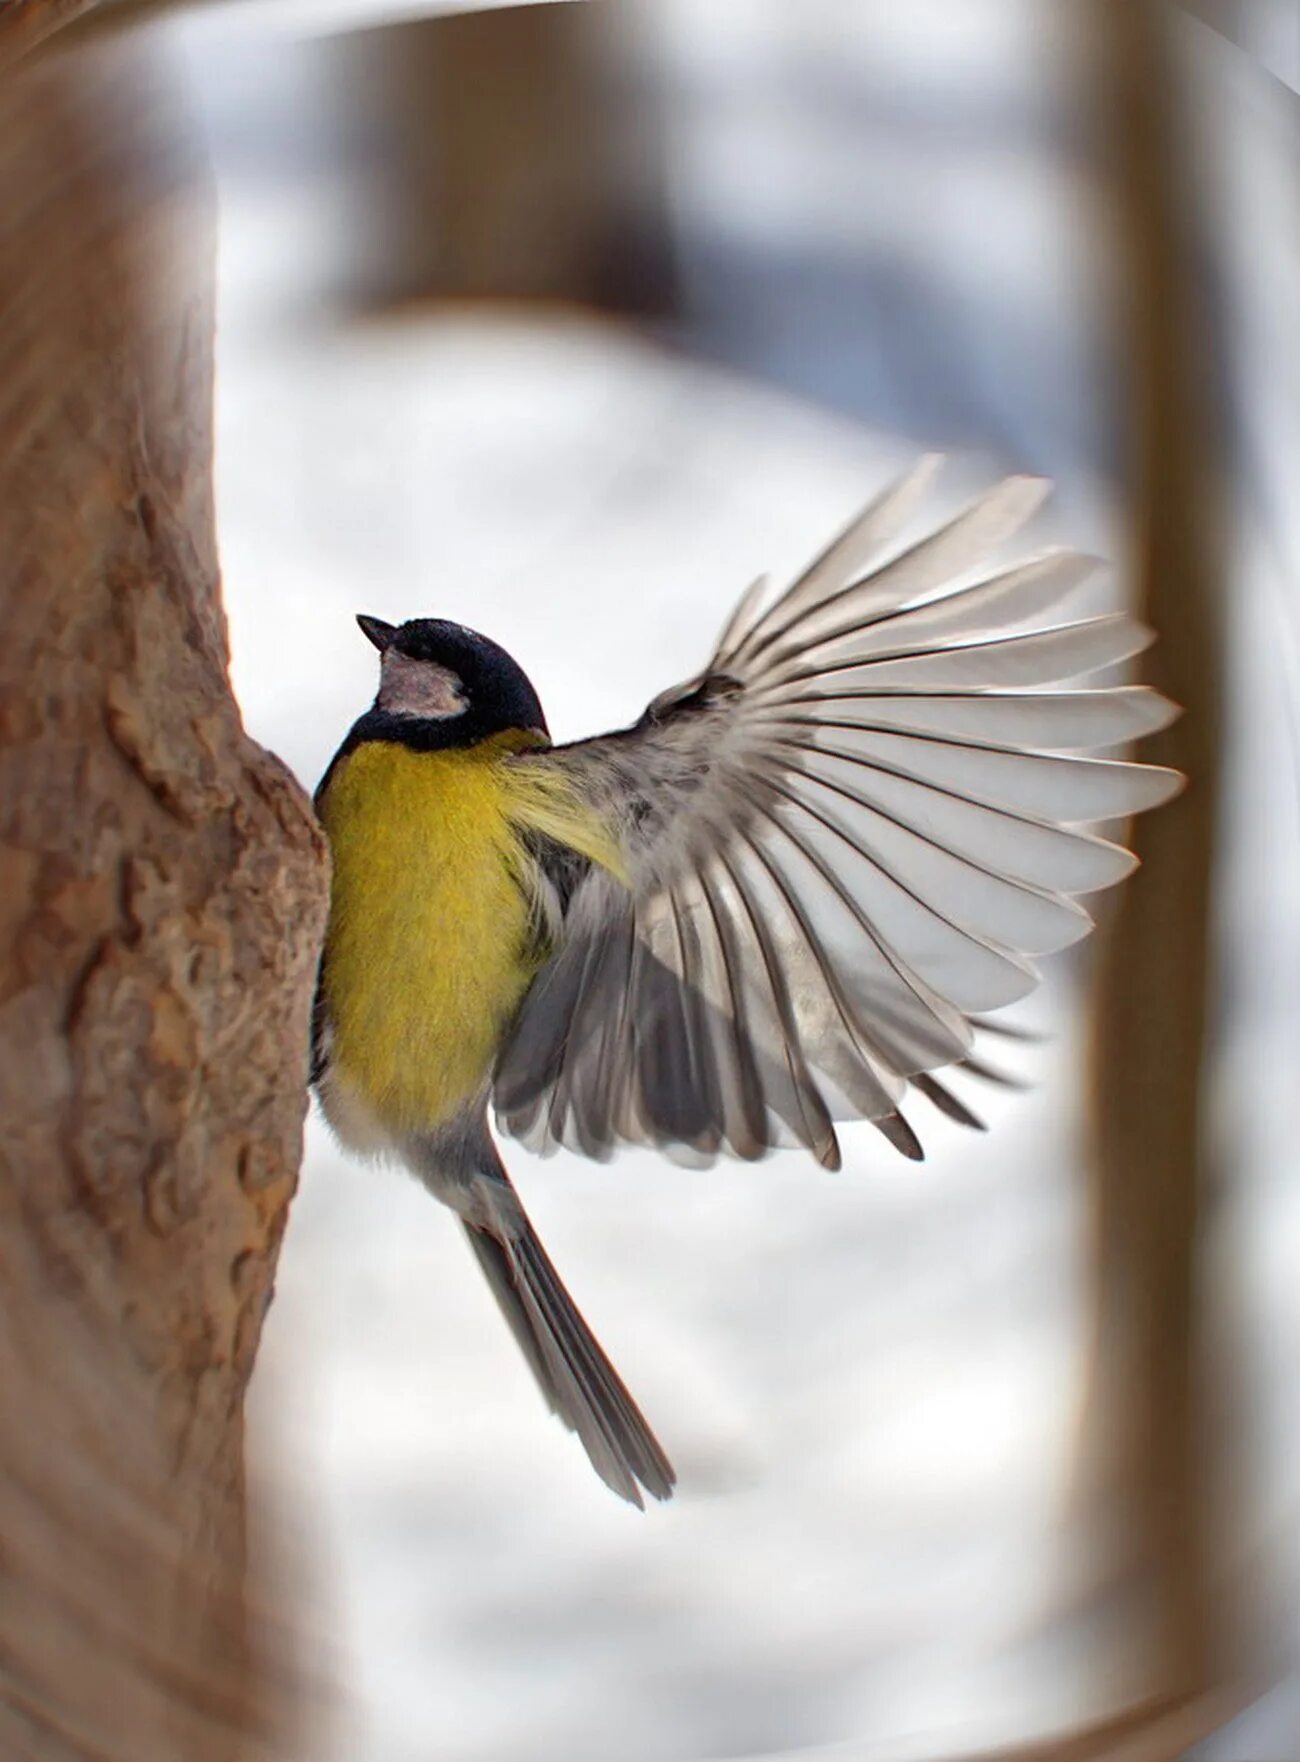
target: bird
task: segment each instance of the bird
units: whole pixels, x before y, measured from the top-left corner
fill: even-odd
[[[312,1021],[311,1079],[327,1122],[349,1151],[402,1164],[456,1215],[549,1407],[579,1439],[600,1479],[632,1505],[672,1496],[674,1467],[544,1251],[504,1165],[497,1138],[604,1159],[633,1144],[697,1165],[799,1145],[830,1170],[841,1166],[837,1121],[866,1119],[906,1158],[923,1152],[903,1105],[913,1092],[970,1127],[982,1121],[938,1072],[992,1074],[976,1042],[1038,980],[1037,958],[1079,941],[1092,924],[1083,900],[1127,876],[1137,859],[1094,827],[1165,802],[1183,785],[1180,773],[1113,753],[1172,721],[1177,707],[1149,686],[1113,682],[1116,668],[1150,644],[1152,633],[1122,611],[1087,616],[1068,608],[1099,560],[1057,547],[1001,563],[997,555],[1034,515],[1050,486],[1035,477],[1009,476],[947,518],[909,537],[939,461],[929,455],[877,496],[782,592],[761,577],[738,603],[704,669],[658,696],[629,728],[554,745],[538,695],[521,667],[492,639],[441,618],[357,619],[379,656],[378,692],[332,758],[314,799],[332,854],[331,898]]]

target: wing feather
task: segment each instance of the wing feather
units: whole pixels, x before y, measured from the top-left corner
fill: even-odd
[[[764,1153],[770,1144],[764,1090],[758,1067],[756,1048],[761,1042],[751,1028],[751,1010],[737,940],[714,873],[715,863],[708,863],[699,871],[698,880],[707,918],[703,940],[716,951],[720,963],[716,971],[718,986],[717,1043],[720,1079],[726,1100],[723,1121],[725,1140],[736,1155],[753,1161]]]
[[[1021,946],[1029,955],[1055,952],[1081,939],[1091,927],[1091,919],[1081,906],[961,850],[950,840],[899,813],[867,806],[857,792],[828,778],[795,775],[787,786],[788,798],[797,809],[816,815],[828,807],[837,829],[866,859],[879,862],[917,897],[940,903],[956,920],[994,942]]]
[[[825,720],[788,741],[795,755],[831,755],[850,767],[940,787],[971,802],[1047,818],[1064,825],[1118,818],[1151,808],[1171,798],[1181,786],[1180,774],[1167,769],[1117,760],[1018,750],[1010,747],[894,731],[873,731]]]
[[[1095,559],[1056,549],[991,571],[991,555],[1035,513],[1047,487],[1033,478],[1009,478],[939,527],[892,553],[937,464],[927,458],[871,505],[775,600],[757,581],[729,620],[708,668],[656,700],[636,727],[599,739],[517,756],[521,777],[567,793],[566,817],[599,821],[575,887],[571,849],[552,853],[567,869],[564,918],[553,953],[525,998],[500,1060],[493,1094],[500,1124],[541,1149],[564,1145],[603,1158],[620,1142],[649,1143],[696,1164],[725,1152],[752,1160],[780,1142],[806,1145],[827,1167],[839,1166],[835,1119],[869,1118],[905,1156],[922,1150],[900,1107],[911,1086],[949,1117],[978,1128],[978,1116],[933,1073],[947,1067],[998,1079],[971,1051],[985,1013],[1025,995],[1038,980],[1033,958],[1075,943],[1092,923],[1079,898],[1118,881],[1134,866],[1128,851],[1087,828],[1164,802],[1182,783],[1177,773],[1103,754],[1166,725],[1177,711],[1154,690],[1095,678],[1143,650],[1152,634],[1122,613],[1070,618],[1067,603],[1098,566]],[[546,827],[530,830],[545,863]]]
[[[813,716],[814,725],[832,718],[870,730],[896,730],[970,740],[976,743],[1060,751],[1093,750],[1122,744],[1166,726],[1173,716],[1172,706],[1158,694],[1144,687],[1115,687],[1061,692],[1031,691],[1012,692],[957,690],[935,693],[920,689],[860,691],[798,690],[770,694],[754,717],[775,722],[822,704],[834,706]]]
[[[761,616],[753,588],[724,634],[714,659],[723,668],[742,666],[766,645],[776,640],[807,612],[848,589],[882,547],[898,532],[931,482],[941,461],[938,455],[926,455],[906,475],[885,490],[826,547],[794,583]]]
[[[856,622],[868,613],[881,614],[950,583],[1016,532],[1041,504],[1049,488],[1042,480],[1020,477],[1006,479],[953,519],[865,577],[860,574],[883,540],[895,530],[899,515],[908,513],[933,471],[932,461],[926,460],[873,508],[869,508],[775,605],[734,659],[751,668],[776,641],[804,629],[813,637],[828,608],[853,609]]]
[[[858,756],[831,748],[794,747],[792,761],[806,777],[824,783],[870,812],[886,814],[938,840],[948,851],[1033,887],[1061,895],[1083,895],[1116,883],[1132,871],[1134,859],[1126,849],[1074,826],[1067,827],[986,798],[974,799],[957,791],[950,783],[920,778],[914,773],[880,764],[866,765]]]
[[[991,632],[1005,633],[1054,613],[1100,566],[1098,559],[1056,550],[961,590],[903,607],[889,605],[883,610],[871,598],[872,579],[801,619],[783,642],[769,650],[766,663],[768,678],[775,682],[788,661],[825,670],[835,658],[847,654],[855,661],[886,657],[894,651],[912,652],[921,641],[930,649],[956,640],[967,641]]]

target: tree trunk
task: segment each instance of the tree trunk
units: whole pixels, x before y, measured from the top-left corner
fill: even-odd
[[[280,763],[246,738],[228,684],[211,493],[213,211],[204,173],[138,37],[46,51],[7,74],[0,123],[0,1033],[0,1278],[0,1754],[9,1762],[206,1762],[284,1752],[273,1675],[254,1660],[244,1599],[242,1408],[300,1156],[308,1008],[326,893],[326,853],[305,797]]]
[[[1124,1552],[1119,1587],[1147,1640],[1147,1688],[1171,1696],[1197,1693],[1219,1678],[1207,1580],[1209,1474],[1197,1351],[1205,1321],[1197,1275],[1204,1175],[1203,1080],[1211,974],[1211,924],[1224,611],[1224,488],[1215,442],[1214,346],[1200,303],[1204,277],[1196,262],[1190,204],[1197,166],[1182,126],[1179,67],[1170,19],[1158,0],[1107,0],[1092,13],[1116,208],[1130,457],[1125,461],[1132,518],[1131,553],[1136,612],[1159,633],[1142,675],[1185,707],[1182,720],[1144,745],[1142,757],[1184,769],[1190,785],[1180,801],[1135,823],[1131,843],[1144,865],[1120,895],[1101,935],[1093,1023],[1093,1142],[1096,1202],[1097,1349],[1087,1417],[1094,1485]]]
[[[676,305],[661,117],[635,41],[640,11],[626,0],[567,0],[408,20],[342,35],[325,52],[362,181],[352,231],[349,300],[365,309],[427,299],[575,302],[638,317],[668,315]]]

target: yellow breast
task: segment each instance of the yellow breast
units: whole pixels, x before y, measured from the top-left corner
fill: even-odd
[[[505,1027],[533,976],[525,886],[527,858],[509,817],[509,771],[500,742],[465,750],[419,753],[392,742],[365,743],[335,768],[321,810],[334,857],[331,907],[324,966],[325,997],[332,1033],[331,1063],[341,1083],[361,1098],[385,1128],[398,1133],[428,1130],[450,1116],[483,1086]]]

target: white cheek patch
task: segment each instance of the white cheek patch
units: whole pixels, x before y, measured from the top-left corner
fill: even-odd
[[[415,660],[389,647],[383,654],[377,708],[391,714],[438,720],[454,718],[466,709],[468,701],[464,694],[461,680],[454,672],[435,663]]]

